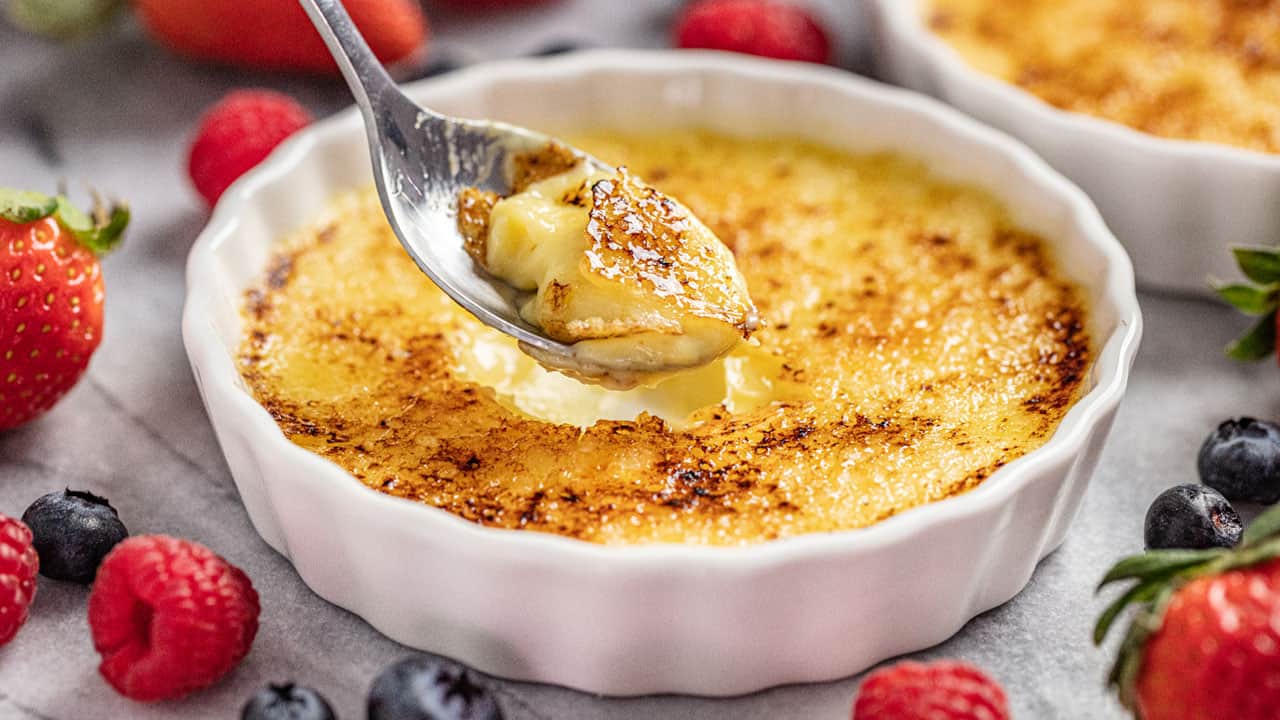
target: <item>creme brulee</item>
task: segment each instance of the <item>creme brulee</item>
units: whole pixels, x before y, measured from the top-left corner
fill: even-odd
[[[1280,0],[928,0],[921,0],[928,25],[978,70],[1025,89],[1057,107],[1109,119],[1153,135],[1226,144],[1265,153],[1280,153]]]
[[[553,339],[570,345],[576,362],[592,369],[591,373],[549,365],[585,382],[598,382],[618,391],[648,385],[719,359],[758,327],[758,317],[730,250],[691,212],[623,167],[616,170],[594,169],[566,148],[555,143],[516,158],[512,193],[505,198],[469,187],[460,192],[458,226],[470,255],[479,265],[514,288],[530,294],[521,307],[521,317]]]
[[[650,388],[614,392],[545,370],[506,337],[469,316],[422,276],[394,239],[372,190],[336,198],[327,214],[283,243],[258,286],[247,295],[240,367],[249,388],[292,441],[337,463],[371,488],[438,507],[482,525],[556,533],[595,542],[741,544],[800,534],[867,526],[901,511],[971,489],[1003,465],[1043,444],[1086,386],[1091,350],[1082,295],[1057,270],[1043,240],[1014,226],[997,200],[976,189],[937,180],[918,162],[890,155],[854,156],[797,140],[747,140],[690,130],[651,135],[584,134],[570,140],[606,161],[625,166],[690,208],[731,249],[765,325],[723,358]]]

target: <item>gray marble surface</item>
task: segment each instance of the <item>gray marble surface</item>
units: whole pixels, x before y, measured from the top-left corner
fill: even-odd
[[[345,90],[334,82],[252,75],[182,63],[154,47],[134,28],[70,47],[47,45],[0,26],[0,184],[46,189],[65,179],[76,192],[89,183],[130,200],[137,216],[126,245],[104,262],[108,294],[105,338],[85,379],[52,413],[25,428],[0,434],[0,512],[17,515],[38,495],[67,486],[89,488],[110,497],[133,533],[169,533],[202,541],[245,569],[263,596],[262,630],[248,659],[221,684],[179,703],[139,705],[119,697],[98,677],[85,617],[85,588],[42,580],[28,626],[0,653],[0,718],[230,718],[256,686],[290,678],[319,687],[345,718],[363,717],[363,697],[374,674],[407,651],[308,591],[285,560],[256,537],[240,505],[193,383],[179,334],[184,258],[207,215],[182,170],[188,135],[201,109],[233,86],[262,85],[287,89],[321,115],[347,104]],[[1124,716],[1101,687],[1109,654],[1090,646],[1090,624],[1103,603],[1091,589],[1109,561],[1139,548],[1142,516],[1150,499],[1167,485],[1194,479],[1194,454],[1202,438],[1222,417],[1243,414],[1280,416],[1280,375],[1272,364],[1243,367],[1224,360],[1219,349],[1244,323],[1230,312],[1207,302],[1143,296],[1147,330],[1131,386],[1080,515],[1063,547],[1044,561],[1027,588],[1015,600],[970,622],[956,637],[918,657],[959,657],[986,667],[1007,687],[1017,718],[1116,718]],[[662,46],[671,2],[666,0],[578,0],[486,21],[436,15],[437,53],[466,62],[530,52],[549,43],[566,40],[593,45]],[[573,720],[591,718],[672,718],[711,719],[846,718],[858,678],[831,683],[784,687],[730,700],[668,697],[606,699],[552,687],[494,681],[508,717],[514,720]],[[861,67],[863,46],[851,3],[830,0],[820,8],[841,34],[841,56],[846,66]]]

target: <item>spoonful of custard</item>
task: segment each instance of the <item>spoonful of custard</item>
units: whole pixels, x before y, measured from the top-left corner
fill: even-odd
[[[684,206],[632,175],[538,133],[502,123],[462,120],[437,113],[412,102],[392,81],[360,35],[339,0],[300,0],[337,62],[361,110],[369,141],[376,188],[391,228],[420,269],[452,299],[484,323],[519,340],[520,348],[545,366],[584,381],[621,389],[653,384],[670,375],[707,364],[728,352],[759,326],[756,311],[730,250]]]

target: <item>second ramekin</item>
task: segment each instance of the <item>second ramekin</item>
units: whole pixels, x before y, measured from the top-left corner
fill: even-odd
[[[1227,279],[1239,277],[1229,247],[1233,245],[1276,245],[1280,237],[1280,157],[1216,144],[1160,138],[1111,121],[1057,109],[1024,90],[976,70],[926,26],[921,0],[868,0],[877,73],[888,81],[941,98],[968,114],[1021,139],[1088,193],[1133,259],[1138,280],[1144,287],[1199,294],[1208,293],[1210,276]]]
[[[1007,465],[969,493],[902,513],[867,529],[804,536],[747,547],[656,546],[606,547],[551,535],[480,527],[432,507],[374,492],[332,463],[289,442],[245,388],[235,366],[243,291],[259,278],[275,240],[319,213],[335,193],[370,184],[369,160],[359,117],[351,110],[300,133],[226,193],[190,254],[183,335],[202,396],[249,516],[267,543],[288,557],[313,591],[408,645],[452,656],[488,673],[611,694],[669,692],[726,695],[779,684],[845,677],[885,658],[939,643],[973,616],[1008,600],[1023,588],[1040,558],[1061,543],[1091,475],[1124,389],[1141,330],[1129,261],[1086,196],[1024,147],[932,100],[828,69],[705,53],[604,52],[479,66],[409,88],[415,99],[447,113],[506,120],[553,131],[579,126],[630,130],[698,126],[743,136],[797,136],[856,151],[898,150],[926,160],[936,173],[987,188],[1006,201],[1017,221],[1050,239],[1059,263],[1089,294],[1097,353],[1086,393],[1044,447]]]

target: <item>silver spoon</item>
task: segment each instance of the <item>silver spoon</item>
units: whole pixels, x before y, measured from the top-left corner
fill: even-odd
[[[457,194],[463,187],[474,187],[504,195],[511,194],[508,166],[515,155],[545,147],[553,138],[505,123],[464,120],[443,115],[416,104],[397,87],[362,37],[339,0],[299,0],[334,57],[361,110],[368,137],[376,185],[383,209],[397,238],[422,271],[450,297],[484,323],[518,340],[524,350],[544,364],[595,380],[634,374],[635,366],[605,367],[577,359],[572,345],[556,341],[520,317],[518,306],[522,293],[480,269],[466,252],[456,220]],[[612,168],[587,154],[575,149],[593,168],[613,172]]]

